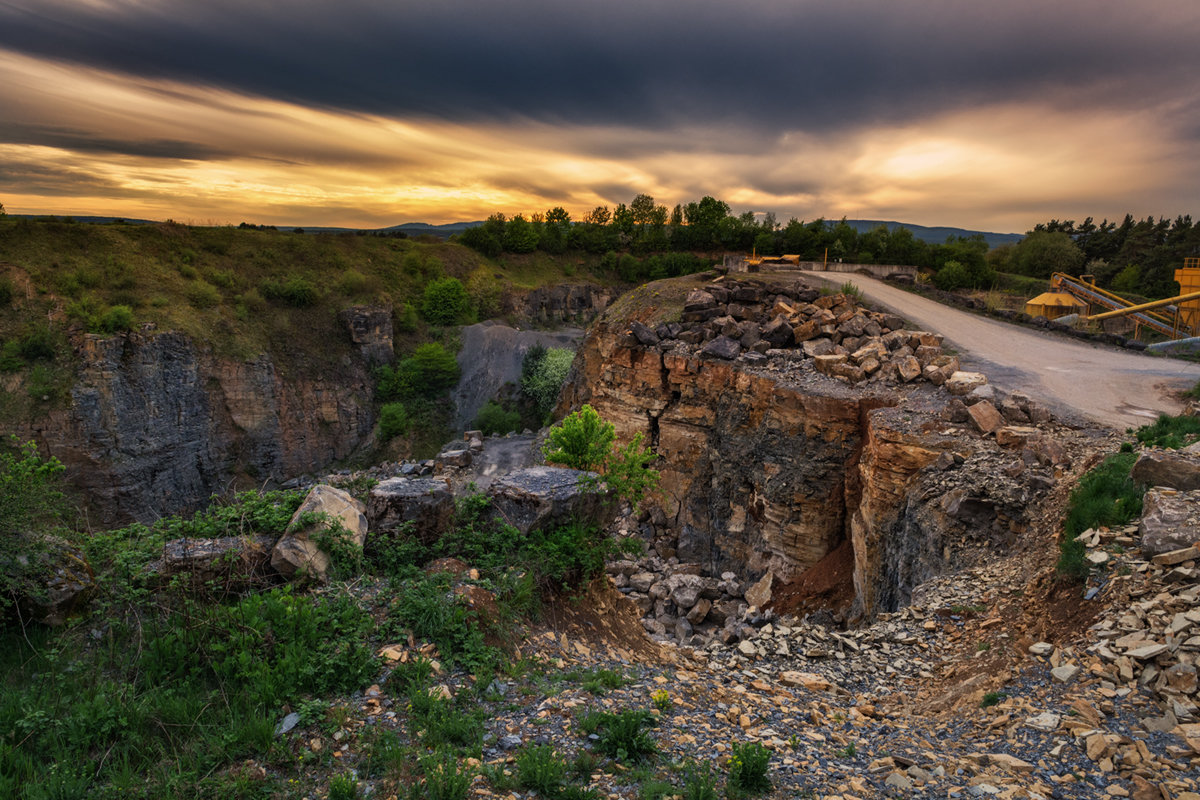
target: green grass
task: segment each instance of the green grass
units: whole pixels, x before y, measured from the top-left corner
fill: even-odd
[[[1089,573],[1090,566],[1086,559],[1086,545],[1074,539],[1089,528],[1112,527],[1129,523],[1141,514],[1144,489],[1135,485],[1129,475],[1137,454],[1121,452],[1110,456],[1099,465],[1085,474],[1070,495],[1067,519],[1059,544],[1060,556],[1057,566],[1058,572],[1069,579],[1083,581]]]
[[[1136,431],[1136,439],[1145,446],[1172,449],[1179,449],[1200,440],[1200,418],[1194,417],[1160,415],[1154,423],[1140,428]]]

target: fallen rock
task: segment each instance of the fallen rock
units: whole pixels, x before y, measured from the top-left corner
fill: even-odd
[[[368,527],[363,505],[344,491],[324,484],[314,486],[294,514],[283,536],[276,542],[271,555],[271,566],[284,576],[290,578],[303,578],[323,582],[327,580],[331,557],[321,546],[319,540],[322,533],[331,533],[331,523],[339,523],[350,545],[360,548],[364,545]],[[303,516],[311,513],[323,514],[326,518],[305,527],[299,527]]]
[[[561,525],[576,519],[588,519],[603,528],[615,513],[617,504],[613,502],[595,474],[561,467],[539,466],[519,470],[493,482],[487,491],[498,517],[524,534],[536,529],[543,529]]]
[[[392,531],[401,528],[410,531],[421,543],[430,544],[437,540],[452,527],[455,510],[453,493],[445,481],[431,478],[391,478],[380,483],[371,490],[366,511],[371,530],[375,532]]]
[[[1148,489],[1143,498],[1143,510],[1139,525],[1142,552],[1147,557],[1153,557],[1167,552],[1185,549],[1200,540],[1200,492],[1180,492],[1175,489],[1157,488]]]
[[[1135,483],[1155,487],[1166,487],[1183,491],[1200,490],[1200,456],[1172,450],[1151,449],[1141,453],[1131,469],[1131,478]]]

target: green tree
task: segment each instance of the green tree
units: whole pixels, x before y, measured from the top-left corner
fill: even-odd
[[[522,215],[518,214],[508,221],[504,235],[504,249],[509,252],[516,253],[530,253],[537,249],[539,240],[537,227]]]
[[[1029,234],[1013,248],[1011,260],[1012,267],[1019,273],[1035,277],[1048,278],[1055,272],[1077,274],[1085,259],[1084,254],[1067,233],[1035,230]]]

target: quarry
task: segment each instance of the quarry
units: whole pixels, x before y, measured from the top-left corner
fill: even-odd
[[[1060,395],[1034,391],[889,307],[872,306],[851,279],[831,285],[797,270],[749,274],[710,271],[616,291],[580,283],[515,297],[508,317],[463,329],[456,423],[464,428],[483,402],[520,375],[520,354],[535,344],[577,348],[553,418],[593,408],[624,444],[640,434],[658,474],[657,489],[639,504],[608,502],[574,470],[543,464],[547,430],[493,436],[469,429],[426,459],[393,454],[329,471],[369,444],[373,426],[371,369],[391,359],[395,334],[389,310],[358,305],[339,312],[340,354],[319,371],[218,355],[182,333],[147,329],[114,336],[84,333],[71,340],[80,364],[68,401],[15,431],[58,457],[98,524],[143,523],[195,508],[230,484],[279,488],[307,495],[285,529],[210,538],[176,527],[135,585],[234,597],[287,583],[315,598],[346,597],[376,610],[400,602],[415,576],[484,634],[465,651],[495,653],[496,663],[465,657],[412,620],[371,633],[369,661],[356,685],[272,704],[257,743],[214,763],[213,773],[253,797],[335,797],[346,780],[369,797],[440,796],[430,773],[462,780],[471,797],[715,797],[717,789],[779,797],[1196,798],[1200,763],[1200,713],[1195,702],[1200,641],[1194,502],[1200,455],[1145,445],[1129,432],[1065,408]],[[491,574],[495,554],[441,544],[461,539],[464,509],[477,530],[499,519],[527,543],[554,527],[591,519],[616,543],[593,578],[573,596],[546,594],[537,613],[514,623],[501,609],[512,571]],[[1069,500],[1083,476],[1118,450],[1139,456],[1134,471],[1148,487],[1145,516],[1073,535],[1085,568],[1070,581],[1056,567]],[[114,642],[125,622],[89,615],[88,604],[107,580],[76,549],[54,563],[48,595],[20,607],[25,620],[83,630],[97,643]],[[340,551],[305,512],[339,521],[355,551],[382,564],[408,546],[453,554],[380,579],[339,575]],[[635,710],[644,754],[609,744],[620,717]],[[25,739],[4,739],[12,750],[57,728],[26,709],[16,715]],[[430,722],[451,710],[475,721],[461,739]],[[731,764],[758,755],[768,765],[758,789]],[[539,787],[532,761],[558,758],[562,773]]]

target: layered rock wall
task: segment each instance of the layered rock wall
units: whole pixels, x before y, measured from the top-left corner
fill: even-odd
[[[320,469],[352,452],[372,431],[371,382],[366,361],[351,349],[333,369],[283,375],[271,357],[265,354],[247,361],[218,358],[179,333],[103,337],[84,334],[77,343],[78,372],[68,405],[34,422],[20,435],[35,438],[67,465],[69,480],[87,495],[92,522],[109,523],[134,519],[146,521],[166,514],[195,508],[233,484],[257,485]]]

